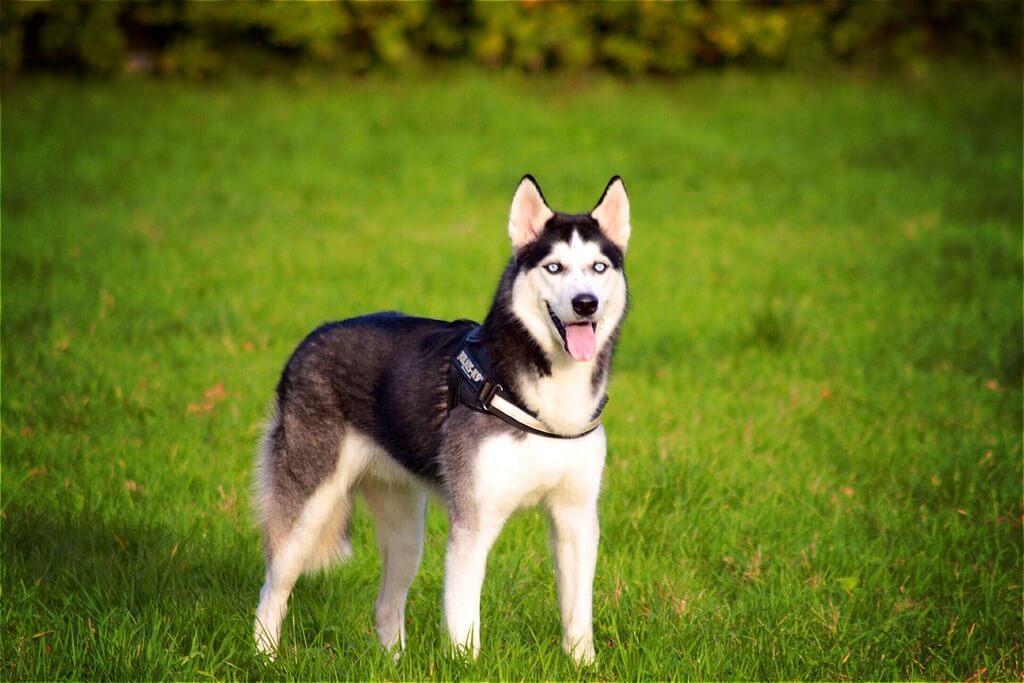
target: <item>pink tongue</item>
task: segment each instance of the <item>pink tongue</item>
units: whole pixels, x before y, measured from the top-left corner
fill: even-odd
[[[588,361],[593,358],[596,347],[595,335],[593,326],[589,323],[571,324],[565,325],[567,347],[570,354],[576,361]]]

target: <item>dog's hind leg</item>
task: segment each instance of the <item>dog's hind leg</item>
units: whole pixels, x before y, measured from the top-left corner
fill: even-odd
[[[405,607],[408,590],[418,571],[422,555],[426,500],[426,493],[418,487],[364,480],[360,487],[374,521],[381,558],[382,574],[380,590],[375,607],[375,628],[381,644],[387,651],[396,647],[405,648]]]
[[[347,514],[348,502],[347,497],[339,492],[328,482],[307,501],[300,516],[282,543],[268,558],[265,580],[256,614],[255,636],[258,649],[267,655],[277,650],[282,622],[287,611],[288,599],[296,581],[315,553],[317,544],[333,518]]]
[[[318,569],[326,564],[326,558],[343,558],[346,547],[343,536],[350,507],[349,492],[365,465],[367,451],[363,438],[353,434],[341,439],[341,446],[335,450],[336,465],[332,474],[324,479],[289,515],[285,501],[275,500],[273,476],[266,463],[261,467],[260,500],[267,539],[267,571],[256,614],[254,633],[257,649],[271,656],[277,650],[282,622],[287,611],[288,597],[301,572]],[[282,441],[271,434],[266,448],[272,449]],[[289,526],[282,525],[276,514],[295,519]],[[292,443],[289,447],[297,450],[301,444]],[[325,443],[315,444],[322,449]]]

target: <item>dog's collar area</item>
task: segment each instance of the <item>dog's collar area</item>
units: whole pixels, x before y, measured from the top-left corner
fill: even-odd
[[[593,419],[579,433],[565,434],[554,431],[545,423],[534,415],[516,405],[508,396],[494,374],[488,354],[480,342],[480,327],[478,326],[465,335],[451,360],[448,379],[448,412],[461,404],[475,411],[493,415],[513,426],[528,432],[546,437],[567,439],[578,438],[594,431],[600,424],[600,415],[607,402],[607,395],[603,398]]]

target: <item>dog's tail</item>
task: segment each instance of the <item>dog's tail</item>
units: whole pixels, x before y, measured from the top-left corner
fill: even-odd
[[[278,477],[279,465],[284,461],[285,437],[280,412],[276,411],[267,422],[258,450],[254,494],[259,524],[263,531],[264,551],[269,565],[287,542],[292,546],[290,551],[302,555],[302,573],[313,573],[349,559],[353,556],[350,540],[351,500],[345,491],[318,491],[307,497],[296,496],[282,486]],[[303,524],[303,520],[311,517],[318,518],[317,524]]]

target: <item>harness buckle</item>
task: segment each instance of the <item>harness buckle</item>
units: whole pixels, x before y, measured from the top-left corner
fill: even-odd
[[[500,384],[491,382],[487,380],[485,380],[479,394],[479,399],[484,406],[489,406],[490,402],[493,397],[501,388]]]

